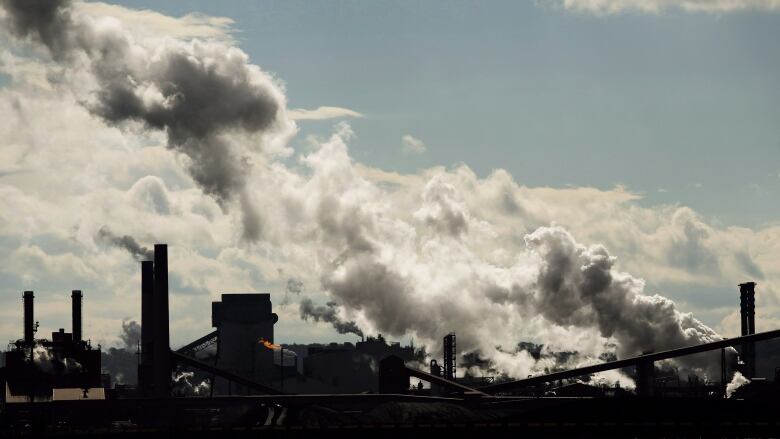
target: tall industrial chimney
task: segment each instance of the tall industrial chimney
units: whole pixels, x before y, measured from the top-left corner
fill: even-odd
[[[755,282],[747,282],[739,285],[740,291],[741,336],[755,334]],[[745,364],[745,372],[749,379],[755,377],[755,348],[754,343],[743,344],[741,353],[742,359]]]
[[[34,342],[34,311],[33,302],[34,296],[33,291],[25,291],[23,295],[24,307],[24,340],[27,345],[32,345]]]
[[[72,290],[72,335],[74,343],[79,343],[82,339],[82,294],[81,290]]]
[[[456,361],[456,337],[454,331],[443,338],[444,363],[443,368],[443,372],[444,378],[451,381],[455,381]]]
[[[138,376],[139,387],[144,396],[150,396],[153,383],[153,348],[155,336],[154,309],[154,265],[153,261],[141,261],[142,277],[142,283],[141,287],[142,291],[141,338],[141,355]]]
[[[171,373],[171,365],[169,339],[168,279],[167,244],[154,244],[154,292],[153,296],[154,312],[154,344],[153,348],[154,356],[153,366],[154,384],[154,396],[161,398],[170,397]]]

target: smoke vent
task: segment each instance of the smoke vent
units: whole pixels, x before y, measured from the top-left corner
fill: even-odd
[[[24,307],[24,340],[26,344],[31,345],[34,343],[34,303],[33,305],[34,296],[33,291],[25,291],[23,295]]]
[[[167,250],[167,244],[155,244],[154,249],[154,287],[153,298],[154,310],[153,314],[154,324],[153,350],[154,354],[153,368],[154,382],[154,396],[161,398],[170,397],[171,373],[171,367],[169,333],[168,273]]]
[[[79,343],[82,339],[82,300],[83,296],[81,290],[72,290],[72,335],[74,343]]]
[[[740,291],[741,336],[755,334],[755,282],[747,282],[739,285]],[[742,344],[741,356],[745,366],[744,375],[750,378],[755,377],[755,347],[753,343]]]

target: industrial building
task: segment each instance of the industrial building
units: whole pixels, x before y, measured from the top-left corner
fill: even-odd
[[[377,337],[370,337],[353,345],[316,346],[308,348],[307,356],[303,358],[303,377],[306,382],[317,381],[331,388],[332,393],[361,393],[378,391],[378,365],[381,360],[392,355],[396,356],[407,362],[416,361],[423,362],[422,351],[415,351],[414,346],[402,346],[397,342],[388,343],[380,333]]]
[[[101,378],[100,351],[92,348],[90,342],[82,339],[82,292],[75,289],[72,293],[72,332],[65,332],[64,328],[51,334],[51,339],[36,338],[38,324],[34,319],[34,291],[25,291],[23,295],[24,323],[24,338],[15,341],[4,356],[4,366],[1,374],[4,390],[4,403],[41,402],[80,399],[105,399],[105,394]]]
[[[111,386],[101,370],[101,353],[82,334],[82,291],[72,291],[72,332],[59,329],[49,339],[37,338],[33,291],[23,292],[24,337],[11,343],[0,372],[0,382],[4,389],[0,414],[0,431],[4,434],[77,434],[125,432],[141,435],[166,431],[196,431],[203,435],[240,434],[293,435],[298,431],[325,430],[349,436],[371,428],[377,435],[397,435],[401,429],[443,432],[467,429],[498,433],[604,435],[633,432],[638,424],[647,432],[684,434],[761,435],[780,431],[775,415],[780,407],[780,390],[775,376],[758,376],[761,352],[755,344],[780,339],[780,330],[755,333],[755,282],[739,284],[742,336],[628,358],[516,380],[481,380],[458,375],[456,333],[446,334],[442,340],[443,359],[430,359],[420,350],[385,340],[381,335],[352,343],[311,346],[276,344],[273,329],[278,320],[268,294],[224,294],[212,304],[212,332],[173,351],[170,346],[167,245],[154,246],[154,260],[141,262],[141,334],[136,385]],[[665,360],[708,351],[721,351],[720,381],[680,380],[676,373],[666,374],[656,366]],[[590,374],[619,369],[635,377],[636,391],[588,383]],[[178,388],[183,375],[203,384],[204,392],[187,393]],[[737,370],[751,382],[729,392],[727,385]],[[725,354],[733,346],[740,353],[735,359]]]

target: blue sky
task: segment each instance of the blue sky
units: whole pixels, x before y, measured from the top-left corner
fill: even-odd
[[[626,13],[603,16],[564,10],[553,5],[533,2],[371,2],[349,1],[323,2],[289,1],[176,2],[122,1],[134,8],[153,8],[178,17],[194,11],[235,19],[236,38],[255,63],[286,81],[289,106],[308,108],[329,105],[351,108],[367,116],[351,122],[357,137],[351,153],[366,164],[407,172],[433,165],[466,163],[482,176],[497,167],[508,169],[518,182],[532,186],[592,186],[607,189],[619,184],[644,195],[643,204],[678,203],[690,206],[716,223],[752,226],[775,222],[780,216],[780,79],[780,13],[763,11],[708,13],[667,10],[658,14]],[[427,144],[427,153],[411,157],[400,152],[401,136],[410,134]],[[332,122],[302,122],[302,133],[327,133]]]

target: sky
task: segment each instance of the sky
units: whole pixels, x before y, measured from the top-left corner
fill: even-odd
[[[69,289],[85,290],[85,332],[104,345],[118,345],[122,319],[139,319],[140,266],[112,237],[128,236],[143,246],[166,241],[170,247],[172,343],[183,344],[209,331],[210,301],[227,292],[270,292],[280,320],[276,327],[277,342],[355,340],[354,334],[338,334],[325,319],[356,323],[366,333],[386,332],[394,339],[431,343],[452,330],[463,333],[464,348],[479,350],[510,374],[522,376],[540,364],[505,347],[527,338],[597,356],[611,340],[624,351],[663,347],[664,330],[646,340],[640,334],[672,322],[672,345],[739,334],[737,282],[758,281],[758,330],[774,329],[780,320],[780,54],[780,4],[773,0],[580,0],[524,2],[402,1],[398,2],[132,1],[113,3],[76,2],[68,6],[73,22],[55,43],[18,28],[6,9],[0,49],[0,248],[1,337],[11,341],[21,335],[21,291],[34,288],[43,332],[69,326]],[[194,76],[226,93],[210,93],[176,69],[185,65]],[[311,298],[321,308],[302,319],[300,300]],[[117,104],[117,91],[132,91],[134,106]],[[610,281],[594,291],[591,266]],[[503,328],[509,331],[493,343],[485,340]]]
[[[780,214],[780,164],[780,126],[777,115],[780,104],[780,29],[776,12],[759,9],[724,12],[687,12],[674,6],[651,14],[629,9],[611,14],[567,10],[551,2],[358,2],[168,2],[132,1],[122,3],[137,8],[159,8],[176,16],[195,11],[232,18],[240,46],[264,68],[277,74],[287,84],[290,106],[308,108],[326,104],[353,109],[369,117],[350,122],[358,134],[353,153],[367,164],[408,173],[428,166],[466,163],[482,176],[501,166],[526,184],[537,186],[590,186],[606,189],[621,185],[644,195],[644,204],[682,203],[721,223],[753,226],[776,222]],[[415,157],[398,153],[404,134],[424,141],[428,152]]]

